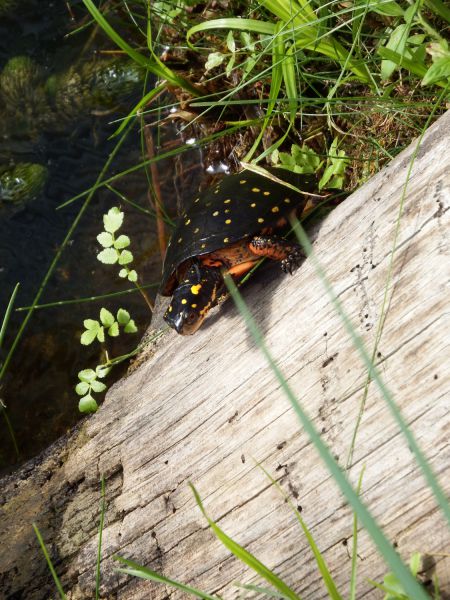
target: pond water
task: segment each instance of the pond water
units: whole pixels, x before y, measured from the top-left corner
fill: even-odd
[[[79,210],[82,199],[56,211],[58,205],[92,186],[117,140],[106,139],[118,126],[111,123],[116,115],[110,113],[101,117],[87,113],[72,120],[61,128],[38,126],[30,133],[17,126],[22,117],[10,109],[6,116],[3,108],[2,122],[6,121],[0,142],[0,163],[7,164],[25,162],[39,163],[48,169],[48,178],[44,190],[33,199],[15,204],[0,204],[0,322],[16,282],[21,282],[15,306],[27,306],[31,303],[54,256]],[[79,342],[85,318],[98,318],[100,307],[105,306],[115,313],[122,306],[129,311],[139,327],[139,334],[121,336],[107,346],[112,356],[123,354],[136,346],[150,319],[149,310],[138,292],[123,297],[36,310],[32,316],[1,384],[0,395],[16,438],[19,454],[15,449],[4,415],[0,413],[0,470],[8,470],[36,454],[66,431],[79,419],[78,398],[74,391],[78,370],[94,366],[101,360],[102,352],[98,343],[84,348]],[[40,300],[40,304],[103,294],[134,287],[118,278],[116,266],[103,266],[95,258],[100,248],[95,237],[102,229],[102,216],[111,206],[121,205],[126,214],[122,233],[130,234],[136,267],[143,283],[158,282],[161,265],[153,218],[124,203],[110,190],[103,188],[97,192],[63,254]],[[80,2],[49,2],[37,1],[21,3],[15,13],[0,16],[0,70],[4,69],[10,59],[19,55],[30,57],[40,66],[44,78],[63,72],[82,56],[92,57],[100,42],[92,39],[92,27],[67,38],[67,33],[77,26],[76,17],[86,13]],[[142,169],[116,183],[117,189],[140,206],[149,209],[147,177]],[[138,128],[127,139],[109,174],[119,172],[142,161]],[[26,312],[13,312],[0,356],[3,361]],[[123,115],[133,106],[131,102],[121,109]]]

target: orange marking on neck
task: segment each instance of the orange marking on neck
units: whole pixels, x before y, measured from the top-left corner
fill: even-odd
[[[242,263],[236,265],[232,267],[228,271],[230,275],[235,276],[239,276],[243,275],[249,271],[250,269],[254,267],[255,263],[255,261],[259,258],[255,257],[255,260]]]

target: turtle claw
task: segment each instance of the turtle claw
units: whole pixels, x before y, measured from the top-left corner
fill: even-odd
[[[305,254],[301,248],[297,248],[291,252],[288,256],[281,261],[281,267],[283,272],[292,275],[295,270],[300,266],[301,261],[305,258]]]

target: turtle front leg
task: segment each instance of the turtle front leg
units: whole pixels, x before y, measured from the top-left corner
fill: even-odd
[[[266,257],[274,260],[281,261],[281,267],[284,272],[292,274],[295,269],[305,257],[305,255],[300,245],[272,235],[261,235],[253,237],[248,244],[250,251],[257,256]]]

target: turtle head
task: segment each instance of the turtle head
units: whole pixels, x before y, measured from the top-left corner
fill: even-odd
[[[181,335],[189,335],[195,333],[202,323],[207,313],[217,302],[218,291],[222,286],[223,280],[219,269],[207,267],[194,263],[186,272],[184,276],[180,281],[178,287],[174,290],[171,302],[164,316],[164,320]]]

